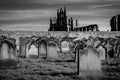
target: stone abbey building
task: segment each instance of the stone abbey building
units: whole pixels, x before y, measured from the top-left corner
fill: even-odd
[[[57,10],[57,17],[51,18],[50,19],[50,29],[49,27],[48,31],[99,31],[98,28],[97,24],[87,25],[89,26],[78,27],[78,20],[75,21],[75,26],[73,23],[73,18],[72,17],[68,19],[66,13],[66,7],[62,8],[61,8]]]
[[[113,16],[110,21],[111,31],[120,31],[120,26],[119,28],[120,24],[120,15],[116,15],[118,16]]]

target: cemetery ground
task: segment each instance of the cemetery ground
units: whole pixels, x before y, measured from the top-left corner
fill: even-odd
[[[61,54],[62,58],[58,59],[43,59],[33,58],[35,59],[29,58],[19,58],[18,62],[17,69],[12,69],[0,70],[0,80],[120,80],[120,59],[114,59],[103,61],[102,62],[102,71],[103,75],[101,76],[96,76],[98,77],[92,76],[85,76],[77,75],[77,63],[74,62],[74,57],[68,57],[68,55],[67,53],[65,57],[65,54],[63,57]]]

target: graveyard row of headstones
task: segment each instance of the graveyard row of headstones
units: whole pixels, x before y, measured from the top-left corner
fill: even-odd
[[[118,38],[102,38],[98,37],[94,38],[90,36],[88,39],[84,38],[79,40],[75,40],[75,38],[65,37],[59,39],[54,37],[46,38],[48,37],[35,37],[37,36],[29,37],[20,37],[19,42],[20,40],[19,54],[16,53],[17,49],[16,44],[16,40],[12,38],[4,37],[6,36],[1,36],[0,39],[0,65],[4,65],[2,66],[0,66],[0,68],[9,67],[9,65],[11,65],[10,67],[17,66],[17,63],[18,57],[33,58],[31,57],[39,58],[41,57],[47,59],[51,58],[54,59],[58,59],[59,57],[59,53],[72,51],[72,54],[73,52],[75,56],[74,58],[75,62],[80,62],[81,64],[88,63],[83,61],[87,58],[89,62],[92,56],[93,58],[94,56],[93,61],[95,57],[97,58],[98,57],[101,61],[102,60],[114,58],[119,58],[120,46],[120,39]],[[94,54],[98,56],[96,57],[92,54],[91,53],[96,53]],[[89,53],[92,55],[86,56],[85,57],[84,55],[88,55]],[[97,63],[96,61],[96,64],[99,63],[99,59]],[[81,57],[82,55],[83,55],[83,57]],[[84,64],[86,65],[88,64]],[[97,64],[96,66],[98,66]]]
[[[58,52],[59,53],[63,52],[67,51],[66,52],[70,50],[70,46],[71,46],[73,42],[71,41],[73,40],[66,37],[59,39],[52,37],[49,38],[45,37],[38,37],[34,36],[32,37],[28,37],[22,38],[21,36],[20,41],[20,57],[28,58],[29,56],[29,58],[37,56],[35,57],[40,58],[44,57],[42,58],[48,58],[46,59],[51,58],[59,58]]]
[[[97,38],[89,37],[88,39],[84,39],[75,41],[75,45],[78,46],[74,48],[77,49],[75,51],[79,50],[83,50],[87,49],[88,46],[91,46],[95,48],[99,53],[99,55],[98,53],[99,57],[101,57],[101,60],[109,59],[114,58],[119,58],[120,53],[119,55],[120,51],[120,39],[118,38],[103,38],[95,37]]]
[[[101,75],[102,73],[101,69],[102,65],[102,61],[105,60],[115,59],[118,58],[119,60],[119,52],[120,54],[119,49],[120,49],[119,46],[119,41],[120,39],[110,38],[103,38],[95,37],[97,38],[90,37],[87,39],[77,40],[75,42],[76,46],[75,49],[76,53],[76,57],[75,62],[77,62],[78,67],[77,68],[78,74],[89,75]]]

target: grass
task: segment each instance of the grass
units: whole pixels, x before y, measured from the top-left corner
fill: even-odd
[[[40,59],[30,59],[20,58],[19,61],[18,66],[17,64],[18,68],[16,69],[12,69],[0,70],[0,80],[118,80],[120,79],[119,74],[120,76],[120,65],[117,65],[116,67],[116,61],[112,61],[108,63],[105,63],[102,68],[103,72],[103,76],[99,77],[93,77],[89,76],[85,77],[83,76],[77,75],[77,64],[72,61],[67,60],[63,61],[64,60],[60,61],[62,60],[54,61],[52,61]],[[107,65],[109,64],[113,64],[111,66]],[[118,63],[120,60],[117,60]],[[115,62],[115,66],[114,64]]]

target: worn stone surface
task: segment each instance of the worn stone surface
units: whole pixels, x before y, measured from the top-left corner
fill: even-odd
[[[0,39],[0,69],[13,68],[17,68],[17,61],[16,48],[15,40],[13,38],[9,38],[4,36],[1,36]]]
[[[88,50],[80,56],[79,62],[79,66],[80,68],[79,69],[81,74],[86,74],[84,75],[88,74],[86,75],[92,75],[90,74],[95,75],[99,75],[101,71],[101,61],[99,57],[98,58],[98,54],[97,50],[95,50],[92,46],[88,46],[86,50]]]
[[[46,58],[47,52],[47,42],[44,40],[43,40],[37,45],[39,45],[38,49],[39,47],[39,57],[43,57]]]
[[[53,59],[60,57],[58,55],[57,48],[57,44],[56,44],[52,42],[48,44],[47,49],[47,58],[55,58]]]

